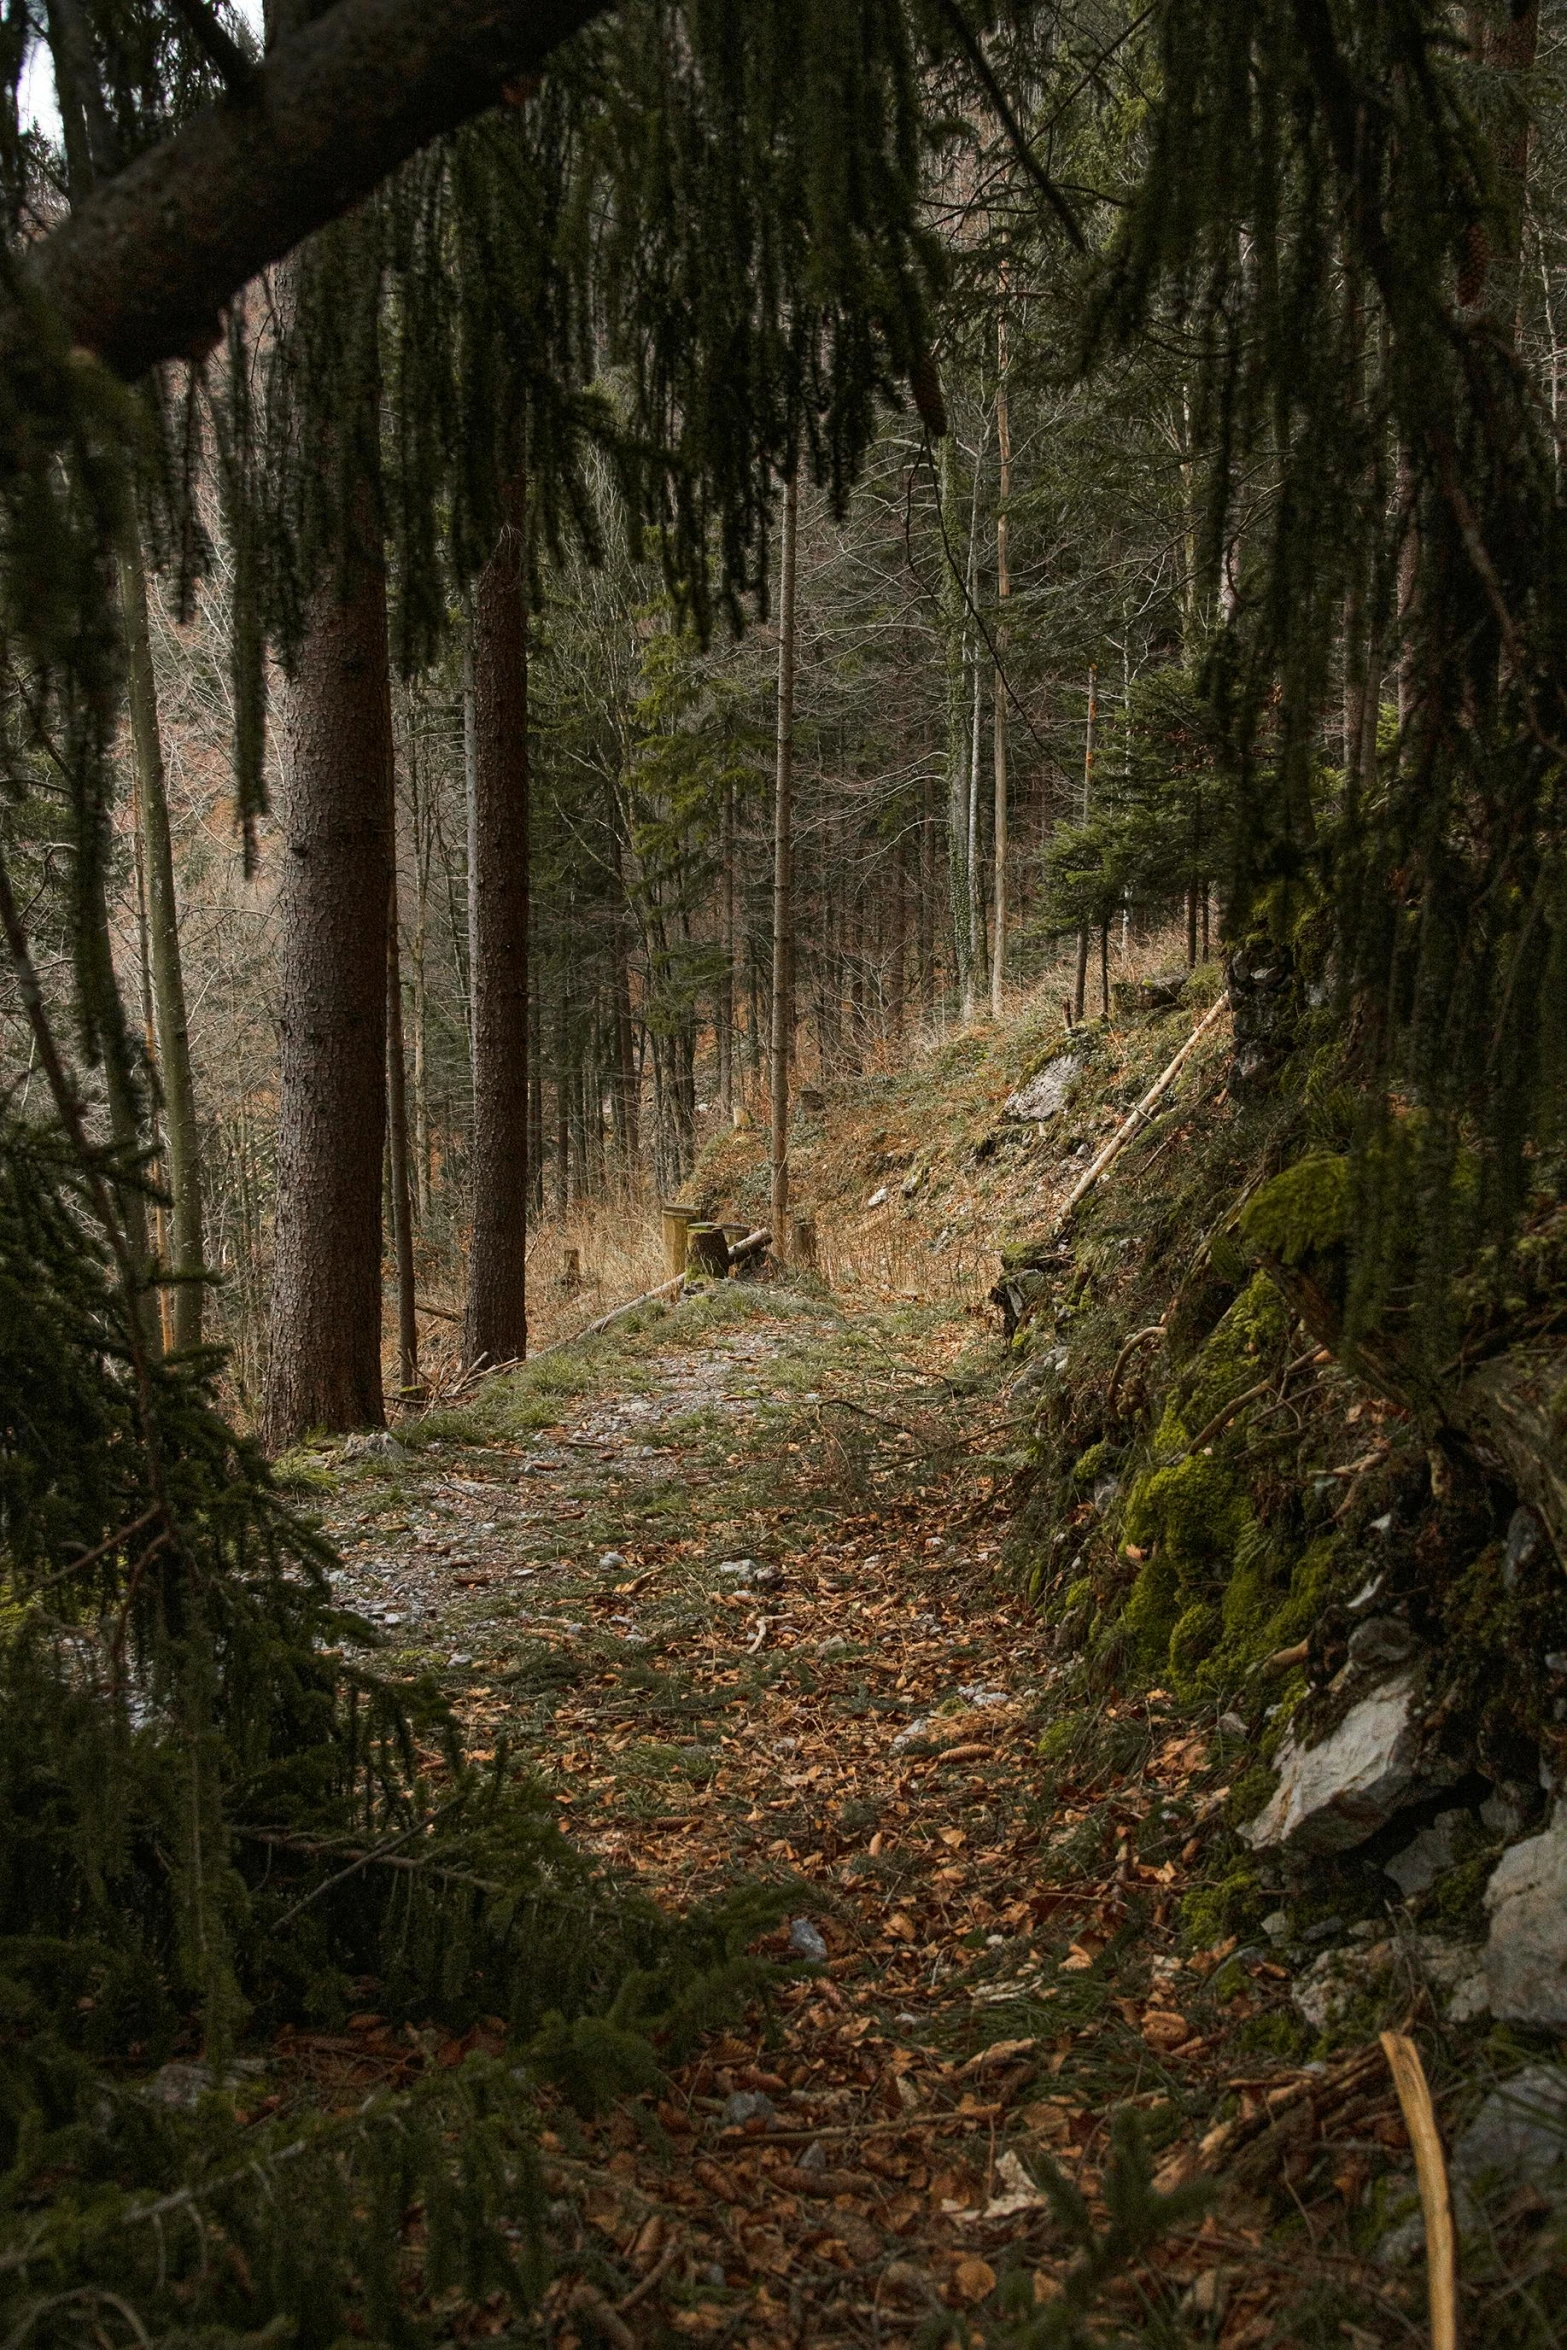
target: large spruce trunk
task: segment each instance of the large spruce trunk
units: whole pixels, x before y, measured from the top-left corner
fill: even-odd
[[[312,1428],[381,1425],[382,1169],[386,1130],[386,923],[392,872],[393,744],[389,688],[385,573],[368,530],[344,590],[330,579],[317,590],[284,711],[284,858],[280,892],[280,1086],[274,1279],[265,1429],[274,1449]]]
[[[473,625],[474,1114],[471,1168],[472,1230],[462,1349],[467,1363],[512,1361],[526,1353],[526,1217],[528,1169],[528,721],[523,488],[519,480],[507,487],[502,537],[477,585]]]

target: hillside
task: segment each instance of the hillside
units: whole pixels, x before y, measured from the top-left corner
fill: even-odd
[[[802,1119],[795,1173],[828,1278],[709,1283],[403,1428],[398,1456],[317,1457],[350,1600],[383,1624],[401,1670],[438,1670],[479,1752],[527,1758],[579,1848],[678,1905],[771,1883],[791,1925],[751,1946],[826,1969],[674,2066],[640,2123],[551,2120],[572,2327],[620,2342],[658,2300],[678,2335],[757,2341],[1053,2341],[1078,2307],[1180,2340],[1394,2342],[1422,2322],[1426,2239],[1408,2133],[1428,2083],[1448,2148],[1468,2320],[1527,2344],[1561,2338],[1544,2285],[1558,2259],[1567,2090],[1557,2058],[1567,1947],[1549,1802],[1567,1608],[1547,1528],[1501,1471],[1388,1392],[1386,1344],[1334,1350],[1300,1314],[1326,1314],[1343,1217],[1331,1104],[1311,1098],[1323,1042],[1303,988],[1289,1030],[1267,972],[1240,962],[1228,1010],[1058,1238],[1065,1194],[1219,997],[1217,968],[1172,989],[1136,981],[1111,1020],[1065,1033],[1044,1004],[834,1087]],[[711,1142],[688,1195],[709,1213],[751,1223],[766,1179],[757,1136]],[[1407,2034],[1419,2066],[1401,2094],[1377,2035]],[[1044,1118],[1005,1105],[1046,1071]]]

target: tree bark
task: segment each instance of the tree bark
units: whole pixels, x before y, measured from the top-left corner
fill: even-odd
[[[148,953],[159,1074],[163,1096],[172,1230],[171,1267],[175,1280],[171,1318],[173,1347],[180,1352],[200,1345],[202,1336],[204,1240],[199,1138],[180,943],[170,828],[148,621],[147,589],[140,547],[132,524],[117,563],[126,642],[132,742],[147,891]]]
[[[524,487],[519,476],[505,490],[503,534],[476,587],[473,636],[475,870],[469,879],[475,910],[472,1227],[463,1346],[465,1362],[512,1362],[527,1353],[526,1270],[528,1091],[529,766]]]
[[[1006,930],[1008,918],[1008,882],[1009,754],[1007,688],[1002,656],[1005,648],[1005,612],[1010,593],[1008,525],[1011,484],[1011,446],[1007,380],[1008,358],[1005,309],[998,320],[997,424],[999,455],[999,484],[996,528],[998,617],[997,621],[993,721],[994,738],[993,941],[991,961],[991,1009],[996,1021],[1002,1018],[1006,969]],[[1002,298],[1005,303],[1007,273],[1002,269]]]
[[[716,1012],[720,1109],[727,1125],[732,1121],[734,1107],[735,955],[735,809],[733,784],[725,783],[721,815],[721,965]]]
[[[789,1181],[788,1139],[792,1034],[792,874],[793,852],[792,821],[796,557],[799,481],[792,474],[785,487],[780,564],[778,697],[774,825],[772,1030],[771,1039],[771,1224],[780,1250],[788,1227]]]
[[[404,1394],[418,1387],[416,1294],[413,1242],[413,1214],[402,1003],[398,899],[394,840],[388,907],[386,970],[389,1169],[398,1308],[399,1356],[399,1385]]]
[[[385,574],[366,495],[359,502],[360,543],[343,593],[331,579],[314,593],[296,671],[284,703],[284,846],[280,894],[280,1099],[272,1334],[265,1427],[274,1450],[308,1430],[384,1424],[381,1366],[382,1168],[386,1119],[386,910],[391,886],[393,771]]]
[[[59,314],[67,337],[131,381],[161,360],[205,352],[219,341],[222,310],[243,285],[321,226],[343,215],[418,148],[505,100],[509,89],[541,69],[560,43],[605,11],[607,0],[335,0],[318,17],[277,41],[244,99],[229,97],[202,108],[177,132],[111,178],[27,256],[25,278]],[[32,322],[14,307],[0,321],[0,347],[32,337]]]

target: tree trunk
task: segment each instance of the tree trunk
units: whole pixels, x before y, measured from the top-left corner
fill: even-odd
[[[514,1361],[526,1354],[526,1249],[528,1074],[529,765],[523,485],[518,479],[504,492],[502,538],[476,585],[472,636],[474,730],[471,902],[473,906],[474,1110],[471,1182],[472,1231],[462,1349],[466,1363]]]
[[[997,421],[999,453],[999,485],[996,529],[998,616],[996,630],[994,741],[993,940],[991,962],[991,1006],[994,1019],[1002,1018],[1006,969],[1006,931],[1008,916],[1008,886],[1009,750],[1007,689],[1003,661],[1005,642],[1005,612],[1010,593],[1008,514],[1011,486],[1011,449],[1007,378],[1008,356],[1005,309],[998,320],[998,366]],[[1006,299],[1006,273],[1003,268],[1001,298]]]
[[[735,967],[735,809],[733,784],[725,783],[721,815],[721,965],[717,1007],[717,1050],[720,1105],[725,1124],[731,1123],[734,1109],[735,1020],[736,1004]]]
[[[400,1391],[409,1393],[418,1387],[416,1296],[413,1242],[413,1219],[402,1004],[398,900],[394,842],[393,867],[389,891],[386,966],[389,1170],[398,1306]]]
[[[169,1193],[172,1201],[173,1345],[180,1352],[200,1345],[202,1336],[204,1239],[199,1138],[179,934],[170,827],[149,632],[146,579],[133,523],[119,556],[119,585],[125,628],[132,741],[147,889],[149,962],[159,1070],[164,1105]]]
[[[279,894],[279,1107],[274,1278],[265,1430],[275,1450],[310,1429],[381,1425],[382,1169],[386,1114],[386,907],[390,893],[393,781],[385,574],[367,495],[354,516],[362,539],[343,587],[329,577],[313,594],[295,675],[285,696],[283,862]]]
[[[919,988],[922,1013],[927,1022],[934,1019],[937,995],[935,933],[936,875],[936,843],[933,781],[928,769],[922,778],[918,886],[919,891],[918,924]]]
[[[771,1039],[771,1226],[780,1251],[788,1228],[789,1182],[788,1138],[792,1036],[792,818],[796,552],[798,513],[798,477],[792,473],[785,487],[780,566],[778,695],[774,825],[772,1034]]]

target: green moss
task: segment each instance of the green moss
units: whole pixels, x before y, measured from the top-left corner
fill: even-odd
[[[1139,1548],[1158,1546],[1182,1593],[1213,1596],[1218,1571],[1232,1562],[1237,1545],[1253,1520],[1249,1501],[1222,1463],[1206,1455],[1191,1455],[1178,1463],[1151,1471],[1136,1482],[1128,1502],[1125,1522],[1128,1539]]]
[[[1135,1642],[1140,1660],[1152,1670],[1160,1669],[1168,1656],[1169,1644],[1182,1612],[1178,1577],[1172,1561],[1156,1553],[1141,1569],[1124,1612],[1123,1625]]]
[[[1071,1482],[1080,1491],[1090,1490],[1098,1479],[1115,1468],[1120,1458],[1119,1449],[1109,1442],[1102,1440],[1090,1446],[1076,1461],[1071,1472]]]
[[[1254,1867],[1247,1861],[1237,1861],[1219,1882],[1194,1888],[1183,1900],[1179,1914],[1182,1937],[1187,1949],[1210,1949],[1231,1935],[1243,1936],[1259,1921],[1267,1901],[1259,1887]]]
[[[1188,1432],[1185,1442],[1201,1431],[1225,1405],[1257,1383],[1260,1368],[1279,1353],[1288,1333],[1289,1311],[1272,1281],[1258,1273],[1226,1310],[1183,1380],[1180,1392],[1180,1416]]]
[[[1199,1601],[1188,1607],[1181,1615],[1169,1637],[1168,1650],[1170,1664],[1181,1689],[1189,1688],[1196,1669],[1212,1652],[1223,1628],[1220,1609],[1210,1603]]]
[[[1318,1152],[1304,1158],[1272,1180],[1251,1200],[1240,1221],[1245,1237],[1289,1266],[1298,1266],[1308,1258],[1344,1244],[1351,1226],[1353,1193],[1351,1164],[1346,1156]]]

